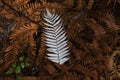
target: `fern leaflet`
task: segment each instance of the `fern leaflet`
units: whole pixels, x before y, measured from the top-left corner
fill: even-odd
[[[69,53],[68,41],[66,40],[67,38],[65,31],[63,29],[63,25],[61,21],[60,15],[58,15],[50,13],[48,9],[47,9],[45,14],[44,12],[43,19],[45,20],[44,24],[48,27],[45,27],[46,42],[46,46],[48,47],[47,50],[51,53],[47,54],[48,57],[47,58],[53,62],[59,63],[61,65],[65,63],[67,61],[68,61],[69,58],[67,57]]]

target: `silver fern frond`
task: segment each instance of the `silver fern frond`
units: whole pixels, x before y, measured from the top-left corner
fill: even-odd
[[[43,18],[45,22],[44,21],[44,25],[48,26],[46,27],[45,28],[46,44],[47,48],[48,47],[47,49],[50,53],[47,54],[48,57],[47,58],[53,62],[59,63],[61,65],[65,63],[67,61],[68,61],[69,58],[67,57],[69,53],[69,50],[67,37],[66,33],[63,29],[63,25],[61,21],[60,15],[54,14],[51,13],[51,11],[50,13],[48,9],[46,9],[46,13],[44,13]]]

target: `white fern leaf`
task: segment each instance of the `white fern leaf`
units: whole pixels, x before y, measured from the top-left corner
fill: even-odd
[[[46,9],[46,13],[44,13],[43,18],[45,22],[43,23],[48,27],[45,27],[46,42],[46,46],[48,47],[47,49],[50,53],[47,54],[48,57],[47,58],[53,62],[59,63],[61,65],[65,63],[67,61],[68,61],[69,58],[67,57],[69,54],[69,52],[68,41],[66,40],[67,38],[65,31],[63,29],[63,25],[60,18],[60,15],[58,15],[50,13],[48,9]]]

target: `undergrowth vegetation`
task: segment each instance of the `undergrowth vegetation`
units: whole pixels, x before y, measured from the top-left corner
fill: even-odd
[[[120,79],[120,14],[120,0],[0,0],[0,80],[14,80],[16,79],[21,80],[21,79],[25,80],[29,79],[30,80],[118,80]],[[25,76],[29,76],[30,78],[27,77]]]

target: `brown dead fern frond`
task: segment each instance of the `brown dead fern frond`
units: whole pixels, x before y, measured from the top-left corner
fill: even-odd
[[[71,53],[71,60],[70,58],[71,63],[75,61],[76,60],[82,59],[80,58],[83,57],[85,54],[85,52],[83,52],[74,46],[72,46]],[[76,59],[75,60],[75,58],[76,58]]]
[[[86,7],[89,11],[91,8],[92,8],[95,1],[96,0],[89,0]]]
[[[22,17],[30,21],[31,22],[36,23],[34,24],[39,24],[38,21],[39,23],[41,19],[40,16],[41,12],[46,5],[46,2],[42,1],[40,2],[30,3],[29,0],[24,0],[23,1],[24,2],[25,1],[25,4],[23,5],[17,6],[19,5],[14,5],[20,2],[23,0],[20,0],[19,2],[19,0],[12,3],[8,3],[12,1],[7,1],[1,0],[1,4],[2,2],[6,8],[7,7],[8,8],[3,10],[5,10],[5,13],[2,14],[5,15],[9,14],[9,16],[11,11],[13,14],[12,18],[16,18],[16,16]],[[7,13],[8,12],[10,13]]]
[[[63,75],[63,79],[66,80],[75,80],[80,79],[78,76],[78,74],[74,72],[67,72]]]
[[[120,60],[119,62],[120,54],[120,50],[118,49],[114,51],[113,51],[112,55],[108,58],[109,62],[107,66],[108,67],[108,71],[110,72],[108,72],[109,76],[109,80],[118,79],[120,79]]]
[[[93,78],[97,75],[93,75],[94,70],[90,69],[87,65],[82,64],[78,64],[76,65],[73,67],[72,67],[71,71],[73,71],[79,73],[79,76],[81,73],[83,77],[87,77],[86,76]],[[96,72],[96,74],[97,74],[97,73]]]
[[[14,7],[18,7],[17,6],[19,7],[28,3],[29,2],[31,1],[29,0],[7,0],[4,2],[6,2],[10,5]]]
[[[87,19],[86,25],[87,23],[87,27],[88,25],[90,29],[94,31],[94,35],[97,40],[100,40],[98,39],[103,38],[99,36],[103,36],[106,32],[103,27],[99,24],[93,19],[89,19],[88,21]]]
[[[14,16],[16,14],[11,11],[13,10],[10,10],[10,8],[6,6],[4,6],[2,2],[0,2],[2,4],[0,5],[5,7],[2,7],[1,7],[0,11],[0,15],[6,17],[8,19],[12,19]]]
[[[32,23],[28,24],[26,24],[21,27],[18,29],[13,30],[9,37],[10,41],[10,45],[6,48],[5,53],[5,62],[9,61],[9,59],[13,58],[15,60],[17,56],[17,54],[18,56],[20,52],[23,52],[29,55],[31,55],[35,56],[35,49],[36,45],[33,37],[33,34],[37,33],[38,26]]]
[[[39,48],[38,55],[36,59],[36,64],[40,66],[41,65],[43,64],[41,64],[44,59],[46,55],[46,51],[45,40],[45,34],[43,32],[41,35],[41,43]]]
[[[40,22],[41,18],[40,14],[41,14],[43,6],[39,3],[37,3],[39,2],[31,3],[23,5],[24,6],[16,7],[19,12],[23,12],[21,13],[23,14],[36,22]]]
[[[68,8],[72,8],[74,5],[74,0],[64,0],[63,5],[67,7]]]
[[[35,43],[33,38],[33,34],[36,34],[37,32],[38,26],[32,23],[28,24],[24,24],[23,27],[18,28],[18,31],[17,29],[11,33],[10,37],[8,38],[12,41],[10,42],[13,43],[17,41],[21,43],[26,43],[30,45],[28,46],[34,46],[35,48]]]
[[[27,2],[23,5],[17,6],[19,5],[13,6],[15,4],[21,4],[19,2],[15,3],[17,2],[13,2],[13,5],[11,5],[14,9],[26,16],[29,17],[31,17],[29,18],[35,21],[40,21],[41,5],[41,4],[37,2],[33,3],[27,3]]]
[[[76,9],[80,11],[84,8],[85,4],[84,0],[79,0],[75,3],[77,4]]]
[[[113,14],[107,13],[105,17],[104,16],[102,20],[106,23],[107,27],[108,30],[111,31],[116,31],[120,29],[118,25],[116,24]]]
[[[120,3],[120,0],[106,0],[108,6],[109,5],[112,3],[116,4],[116,2]]]

